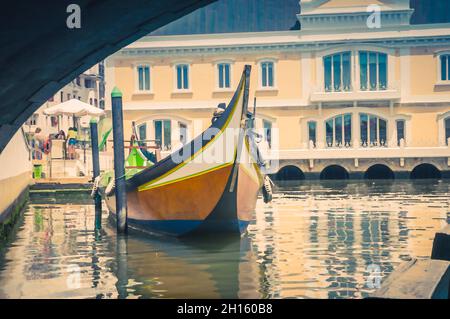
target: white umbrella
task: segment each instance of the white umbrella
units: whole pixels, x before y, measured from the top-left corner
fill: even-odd
[[[46,115],[56,115],[54,116],[63,115],[70,115],[80,117],[88,115],[93,116],[99,116],[104,114],[104,111],[101,109],[93,106],[87,103],[81,101],[77,99],[72,99],[67,101],[53,106],[49,108],[45,109],[43,113]]]

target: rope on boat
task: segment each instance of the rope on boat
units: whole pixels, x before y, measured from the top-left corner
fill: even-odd
[[[98,176],[94,179],[93,186],[91,192],[91,197],[96,197],[94,196],[98,194],[99,184],[100,186],[100,180],[101,180],[100,176]]]
[[[105,190],[105,192],[106,196],[111,196],[115,189],[115,179],[113,178],[108,184]]]
[[[265,203],[267,203],[271,202],[273,198],[273,194],[272,190],[273,182],[270,178],[268,175],[264,176],[264,181],[262,189],[263,197]]]

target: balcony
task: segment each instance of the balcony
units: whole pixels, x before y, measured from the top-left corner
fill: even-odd
[[[369,89],[365,90],[355,90],[352,86],[343,89],[339,91],[325,90],[324,85],[317,86],[312,89],[311,98],[311,102],[339,102],[362,101],[380,101],[393,100],[400,99],[401,95],[400,84],[397,82],[393,82],[388,85],[386,89],[377,89],[373,90]]]

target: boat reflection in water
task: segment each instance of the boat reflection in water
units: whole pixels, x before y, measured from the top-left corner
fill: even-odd
[[[188,242],[166,237],[159,238],[131,233],[127,238],[117,236],[114,227],[109,224],[107,211],[103,211],[100,229],[92,199],[86,197],[85,202],[64,195],[64,203],[50,199],[32,200],[10,243],[0,249],[0,298],[237,298],[363,298],[374,290],[367,284],[371,269],[379,271],[380,279],[385,278],[402,262],[411,258],[429,258],[434,234],[450,222],[450,183],[444,181],[342,182],[333,181],[277,187],[272,203],[267,205],[259,198],[253,220],[248,227],[248,234],[241,238],[204,238],[200,241]]]
[[[247,236],[231,236],[227,238],[210,238],[200,241],[196,240],[182,241],[174,239],[168,240],[151,239],[147,236],[141,237],[137,234],[129,237],[121,236],[117,238],[117,263],[114,271],[117,277],[117,287],[119,298],[130,298],[143,295],[147,298],[260,298],[259,287],[259,272],[251,250],[251,239]]]
[[[252,259],[250,238],[246,236],[231,236],[184,241],[174,238],[160,238],[132,233],[128,236],[117,236],[113,227],[108,220],[108,213],[103,210],[101,227],[93,205],[70,204],[66,205],[46,205],[38,204],[29,206],[24,218],[15,235],[16,239],[5,247],[4,258],[0,259],[0,298],[178,298],[258,298],[258,271],[250,269],[257,263]],[[245,291],[240,287],[245,280]],[[241,261],[247,265],[241,266]]]

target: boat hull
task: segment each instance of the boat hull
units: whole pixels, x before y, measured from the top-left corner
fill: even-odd
[[[232,176],[233,166],[225,167],[215,171],[183,181],[160,187],[143,191],[136,190],[127,193],[128,226],[139,231],[154,234],[161,234],[179,237],[193,235],[200,233],[244,233],[252,218],[262,181],[262,177],[258,179],[252,178],[252,173],[255,177],[260,175],[255,166],[253,172],[248,172],[242,165],[238,165],[236,187],[231,191]],[[104,197],[109,210],[115,219],[115,195]],[[201,197],[195,195],[201,193]]]

